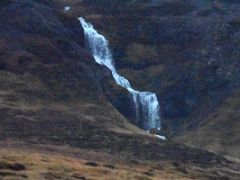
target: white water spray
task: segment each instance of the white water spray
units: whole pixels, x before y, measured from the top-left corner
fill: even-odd
[[[64,9],[64,11],[68,11],[72,8],[69,6],[65,6]]]
[[[114,65],[111,51],[109,47],[109,44],[105,37],[97,32],[94,28],[92,24],[86,22],[83,18],[79,18],[79,19],[84,30],[86,39],[92,54],[96,62],[107,67],[111,71],[116,83],[122,87],[127,89],[131,95],[135,106],[137,124],[142,128],[146,130],[149,130],[153,128],[159,129],[161,128],[160,119],[160,108],[158,100],[156,94],[149,92],[141,92],[133,89],[129,81],[125,78],[117,73]]]

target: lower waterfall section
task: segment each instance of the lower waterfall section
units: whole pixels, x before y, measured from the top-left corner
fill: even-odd
[[[133,89],[129,81],[125,78],[117,73],[112,56],[111,50],[110,50],[108,41],[104,36],[100,34],[94,29],[93,25],[87,22],[83,18],[79,18],[79,19],[84,30],[86,41],[94,58],[96,62],[107,67],[112,73],[114,79],[117,84],[122,87],[128,90],[132,97],[135,106],[136,122],[138,126],[146,130],[149,130],[155,128],[160,130],[161,126],[160,119],[160,106],[157,97],[155,93],[147,92],[141,92]]]

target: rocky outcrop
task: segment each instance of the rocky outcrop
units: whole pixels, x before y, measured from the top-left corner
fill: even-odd
[[[188,136],[182,136],[176,137],[179,141],[183,141],[187,143],[195,146],[201,149],[207,149],[216,152],[220,154],[229,155],[239,158],[240,156],[239,152],[240,148],[239,144],[240,138],[238,134],[238,130],[240,126],[240,122],[238,121],[239,117],[239,92],[232,95],[225,100],[217,110],[210,114],[201,124],[194,132],[190,132]]]
[[[83,15],[97,27],[110,41],[113,51],[117,69],[126,77],[131,81],[134,86],[141,90],[147,90],[158,93],[157,94],[161,104],[161,112],[163,124],[163,128],[171,134],[179,134],[198,129],[201,123],[207,119],[208,115],[216,111],[221,105],[225,99],[240,88],[239,57],[239,12],[240,7],[238,2],[232,1],[216,0],[218,1],[182,0],[170,1],[166,0],[152,1],[110,1],[104,0],[100,2],[85,0],[71,5],[73,6],[72,13],[76,15]]]
[[[111,84],[113,82],[111,74],[107,70],[96,64],[90,53],[85,49],[84,40],[84,32],[77,18],[67,14],[62,9],[58,9],[52,1],[12,0],[10,1],[5,1],[0,4],[0,32],[1,36],[0,43],[0,79],[1,83],[0,92],[0,114],[1,118],[0,125],[0,136],[1,140],[8,138],[18,138],[30,141],[40,142],[46,138],[57,139],[68,134],[74,137],[83,135],[85,138],[88,134],[89,128],[93,128],[97,131],[108,130],[135,132],[140,130],[128,124],[126,120],[107,100],[106,95],[113,99],[115,95],[110,93],[109,88],[114,89]],[[117,93],[125,94],[120,88]],[[61,143],[68,143],[61,139]]]
[[[54,160],[57,166],[49,166],[45,156],[27,153],[35,148],[39,154],[42,149],[44,154],[48,154],[52,157],[53,152],[60,152],[65,155],[76,157],[87,157],[97,156],[95,160],[99,158],[109,160],[105,157],[113,157],[132,165],[148,163],[152,166],[156,164],[161,171],[161,164],[167,163],[174,171],[175,175],[179,173],[183,178],[189,173],[189,178],[214,179],[238,179],[239,165],[213,153],[188,147],[171,141],[164,141],[142,131],[129,123],[113,106],[114,105],[127,117],[131,117],[131,111],[127,111],[129,102],[128,96],[124,90],[114,85],[110,72],[95,63],[91,56],[84,46],[84,39],[83,30],[76,18],[76,12],[64,12],[56,2],[52,1],[13,0],[0,2],[0,31],[1,35],[0,47],[0,133],[1,147],[12,147],[17,156],[8,156],[0,154],[2,161],[0,165],[0,177],[5,178],[11,177],[32,179],[32,172],[39,174],[42,179],[65,178],[81,178],[80,174],[72,176],[77,167],[68,161],[72,168],[65,169],[63,165],[67,160],[59,162]],[[129,66],[130,71],[142,71],[147,74],[151,71],[153,79],[145,86],[157,92],[161,96],[168,87],[174,87],[175,83],[159,87],[159,83],[152,83],[159,80],[167,68],[174,67],[175,61],[173,60],[160,63],[153,60],[157,68],[163,70],[154,69],[151,63]],[[143,42],[137,42],[134,48],[145,47],[146,52],[151,52],[152,58],[158,50],[154,45],[138,46]],[[153,170],[140,171],[143,175],[153,177]],[[15,150],[23,148],[26,159],[21,157],[21,153]],[[143,62],[146,56],[141,53],[137,53]],[[125,69],[124,58],[118,59],[124,63],[118,66]],[[1,153],[5,152],[9,155],[9,150],[1,148]],[[187,10],[184,14],[192,12],[192,7]],[[85,13],[84,5],[80,7],[84,8],[78,12]],[[182,70],[179,62],[177,71]],[[174,95],[177,86],[171,90]],[[117,52],[115,43],[113,52]],[[135,78],[134,84],[140,84]],[[104,176],[107,171],[101,171]],[[44,172],[38,172],[42,168]],[[62,169],[64,173],[60,175]],[[30,163],[33,160],[35,164]]]

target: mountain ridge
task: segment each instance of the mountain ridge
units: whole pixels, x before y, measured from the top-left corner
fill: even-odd
[[[233,162],[220,155],[185,145],[172,140],[164,141],[138,128],[130,123],[132,112],[129,108],[129,97],[126,91],[115,85],[110,72],[105,68],[96,64],[92,56],[85,47],[83,30],[78,19],[79,15],[84,15],[91,19],[84,6],[79,6],[79,12],[72,12],[77,6],[72,8],[69,12],[64,12],[64,5],[71,5],[69,1],[61,1],[4,0],[0,6],[0,31],[1,35],[0,46],[0,136],[1,143],[0,154],[0,178],[31,178],[34,170],[38,179],[79,179],[83,175],[87,178],[99,178],[99,174],[129,172],[134,179],[157,179],[166,173],[169,179],[176,176],[180,179],[238,179],[240,166],[237,162]],[[109,163],[115,161],[116,170],[106,171],[102,166],[106,161]],[[83,162],[95,167],[89,167],[86,171],[82,171]],[[75,163],[78,168],[74,169],[68,162]],[[14,170],[15,166],[20,167],[20,173]],[[92,16],[93,23],[100,27],[96,21]],[[78,172],[78,176],[73,176],[74,172]],[[11,152],[11,157],[5,152]],[[137,172],[131,170],[137,167]]]
[[[202,122],[206,121],[210,115],[217,111],[224,104],[225,100],[232,96],[238,91],[240,86],[239,81],[240,76],[238,59],[239,57],[239,12],[240,7],[238,3],[223,1],[186,1],[182,0],[170,1],[157,1],[154,7],[149,5],[150,1],[126,1],[119,3],[116,1],[104,1],[98,2],[85,0],[80,2],[68,1],[68,3],[73,2],[72,9],[69,13],[76,16],[80,15],[85,17],[94,24],[100,32],[108,38],[112,47],[113,53],[117,68],[119,72],[132,82],[133,86],[141,90],[148,90],[156,93],[160,101],[163,129],[169,135],[177,139],[180,136],[185,136],[192,137],[191,133],[200,128]],[[120,109],[116,108],[129,119],[132,119],[129,115],[124,113],[127,109]],[[235,120],[235,126],[238,126],[239,121]],[[223,143],[222,148],[229,149]],[[189,8],[182,8],[183,4]],[[218,126],[218,122],[214,121],[216,126]],[[224,130],[219,129],[224,135]],[[231,125],[225,127],[231,129]],[[230,145],[236,143],[230,141]],[[231,150],[227,154],[231,156]],[[165,12],[166,7],[168,7],[168,11]],[[95,6],[97,2],[100,6]],[[194,144],[194,138],[191,143]],[[199,147],[197,143],[195,145]]]

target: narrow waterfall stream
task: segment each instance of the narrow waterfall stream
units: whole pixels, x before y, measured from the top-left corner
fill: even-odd
[[[114,64],[111,51],[109,47],[109,44],[105,37],[97,32],[94,28],[93,25],[87,22],[83,18],[79,18],[80,21],[85,33],[85,37],[92,54],[96,62],[107,67],[112,73],[114,79],[117,84],[122,87],[127,89],[129,93],[130,93],[134,103],[136,116],[136,119],[138,126],[146,130],[151,130],[149,129],[155,128],[160,130],[161,126],[160,119],[160,108],[159,103],[157,97],[155,93],[147,92],[141,92],[134,89],[133,88],[128,80],[122,76],[118,74]]]

